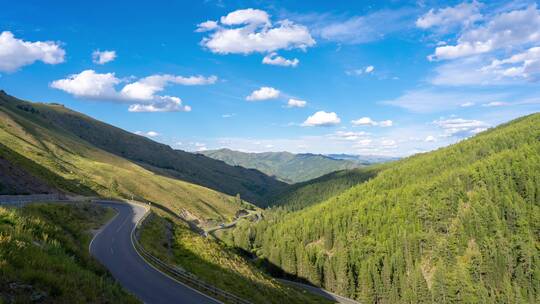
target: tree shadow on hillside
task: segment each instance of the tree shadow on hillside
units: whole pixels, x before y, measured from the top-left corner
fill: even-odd
[[[214,261],[210,261],[200,257],[205,255],[205,252],[195,252],[193,248],[189,248],[178,242],[174,242],[174,260],[182,262],[182,268],[194,274],[200,279],[205,282],[254,303],[330,303],[301,290],[297,287],[293,287],[280,283],[282,285],[266,284],[250,279],[250,272],[245,273],[234,271],[230,268],[226,268]],[[232,268],[236,268],[232,259],[236,253],[226,248],[222,248],[224,255],[231,255],[230,264]],[[167,248],[153,248],[156,250],[167,250]],[[193,233],[185,228],[179,228],[187,230],[184,233]],[[213,248],[201,249],[204,250],[214,250]],[[241,258],[247,263],[251,263],[242,257]]]
[[[200,235],[204,235],[204,230],[198,226],[194,223],[183,218],[176,213],[174,211],[167,207],[158,203],[150,201],[140,198],[139,200],[147,202],[147,203],[151,203],[151,206],[178,220],[183,222],[188,225],[191,230],[196,233]]]

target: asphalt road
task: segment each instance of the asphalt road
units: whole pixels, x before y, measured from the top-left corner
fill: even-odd
[[[176,281],[155,269],[144,261],[134,249],[131,239],[131,234],[136,224],[145,214],[145,208],[139,205],[99,201],[98,204],[111,207],[118,211],[118,215],[111,221],[95,236],[90,245],[90,252],[95,257],[108,269],[119,283],[143,302],[151,304],[170,303],[195,303],[200,304],[210,303],[215,304],[220,302],[196,291]]]
[[[277,279],[277,280],[290,285],[294,285],[298,287],[306,290],[312,293],[320,296],[335,302],[343,304],[360,304],[360,303],[354,300],[335,294],[324,289],[309,285],[287,280],[281,279]]]

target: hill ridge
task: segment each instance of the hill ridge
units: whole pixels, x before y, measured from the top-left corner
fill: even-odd
[[[322,154],[306,153],[301,153],[297,154],[285,151],[281,152],[247,152],[237,151],[227,148],[202,151],[199,153],[212,158],[223,161],[231,165],[236,165],[256,169],[276,178],[289,183],[293,183],[304,182],[338,170],[357,168],[363,165],[356,162],[335,159]]]
[[[159,174],[186,181],[207,187],[232,195],[240,194],[242,198],[264,206],[266,195],[282,188],[286,185],[256,170],[230,166],[224,162],[212,159],[201,155],[173,149],[169,146],[152,140],[100,121],[86,115],[56,104],[32,103],[12,97],[4,93],[0,98],[0,102],[4,102],[15,111],[23,111],[30,115],[34,115],[31,119],[38,120],[48,128],[53,128],[58,131],[62,130],[64,134],[84,141],[96,147],[113,154],[136,162],[149,170]]]

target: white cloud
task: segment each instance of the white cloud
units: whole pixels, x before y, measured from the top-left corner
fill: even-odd
[[[432,142],[436,141],[436,138],[434,136],[430,135],[429,135],[423,140],[426,142]]]
[[[236,114],[234,113],[226,113],[228,114],[224,114],[223,113],[222,118],[230,118],[236,116]]]
[[[430,80],[432,84],[441,85],[459,86],[464,85],[504,85],[519,84],[524,82],[535,82],[540,80],[540,47],[533,47],[521,52],[517,53],[509,57],[501,59],[493,59],[486,56],[478,55],[447,62],[435,68],[435,74]]]
[[[289,67],[296,67],[299,63],[299,59],[295,58],[291,60],[278,55],[278,54],[274,52],[265,56],[262,61],[263,64],[273,65]]]
[[[171,96],[155,96],[151,104],[133,104],[129,106],[128,111],[131,112],[187,112],[191,111],[191,107],[186,105],[182,105],[182,102],[180,98]]]
[[[493,102],[486,103],[481,105],[484,107],[496,107],[505,106],[509,104],[505,102],[495,101]]]
[[[483,67],[481,71],[488,71],[503,77],[518,77],[534,81],[539,80],[540,68],[540,47],[532,47],[524,52],[518,53],[508,58],[500,60],[493,60],[490,65]]]
[[[470,120],[459,118],[451,118],[449,119],[442,119],[434,121],[433,123],[444,130],[444,136],[468,137],[475,134],[485,130],[488,126],[488,124],[482,121],[476,120]]]
[[[416,21],[416,26],[420,28],[425,29],[436,27],[441,29],[445,29],[460,24],[464,26],[468,26],[476,21],[481,19],[483,17],[479,12],[481,4],[475,1],[471,2],[464,2],[453,7],[448,7],[436,10],[432,9],[427,13],[420,17]]]
[[[377,122],[373,121],[371,118],[367,117],[364,117],[357,119],[350,122],[354,125],[361,126],[376,126],[377,124]]]
[[[345,131],[337,131],[331,136],[340,139],[341,139],[349,141],[357,141],[363,138],[364,138],[365,141],[365,137],[369,135],[367,132],[359,131],[361,132]]]
[[[382,39],[387,35],[395,32],[402,31],[408,27],[410,22],[409,18],[412,16],[412,11],[407,9],[402,9],[398,10],[382,10],[367,15],[351,17],[345,20],[332,20],[328,23],[327,19],[332,19],[332,16],[324,15],[319,16],[322,21],[314,25],[314,32],[319,36],[326,40],[349,44],[354,44],[365,43]]]
[[[97,73],[93,70],[86,70],[78,74],[73,74],[64,79],[53,81],[50,86],[53,88],[60,89],[77,97],[105,99],[115,99],[119,97],[114,87],[122,81],[116,77],[114,73],[107,73],[101,74]]]
[[[384,120],[382,121],[378,122],[379,126],[384,127],[389,127],[393,126],[393,121],[391,120]]]
[[[397,141],[389,139],[385,139],[381,141],[381,145],[384,147],[397,147],[396,142]]]
[[[291,98],[291,99],[288,100],[287,107],[290,108],[294,108],[294,107],[298,108],[302,108],[306,106],[307,102],[303,100],[300,100]]]
[[[506,12],[496,15],[484,25],[464,31],[457,40],[457,44],[451,45],[440,46],[435,49],[435,53],[428,58],[432,59],[451,59],[485,53],[504,48],[514,48],[528,44],[540,42],[540,13],[537,9],[536,5],[531,5],[525,9]]]
[[[363,147],[361,148],[368,146],[372,144],[373,140],[371,139],[362,139],[357,141],[357,146],[355,147]]]
[[[158,132],[152,131],[145,132],[139,131],[134,132],[135,134],[148,137],[156,137],[160,135]]]
[[[365,68],[351,70],[344,72],[348,75],[359,75],[368,74],[372,73],[375,69],[376,68],[372,65],[371,65],[364,67]]]
[[[312,115],[307,118],[302,125],[303,126],[313,127],[314,126],[331,126],[339,124],[341,120],[335,112],[331,112],[319,111]]]
[[[191,143],[195,148],[196,151],[200,151],[199,152],[208,150],[207,145],[205,143],[195,142],[196,143]]]
[[[274,88],[270,87],[261,87],[260,89],[253,91],[250,95],[246,97],[246,100],[251,101],[260,101],[264,100],[275,99],[279,97],[280,95],[280,91]]]
[[[95,50],[92,54],[92,58],[94,63],[102,65],[109,62],[113,61],[116,57],[117,56],[115,51],[105,51]]]
[[[466,58],[462,58],[458,60],[453,60],[440,65],[435,68],[435,75],[429,80],[433,85],[456,86],[479,85],[485,86],[488,85],[502,85],[512,83],[511,79],[504,78],[483,67],[485,67],[488,63],[486,63],[486,59],[481,56],[473,56]]]
[[[471,102],[467,102],[463,103],[459,106],[464,107],[470,107],[475,105],[475,103]]]
[[[282,49],[293,49],[297,48],[303,50],[314,45],[315,41],[312,37],[307,27],[285,20],[278,21],[276,25],[272,25],[269,15],[264,11],[256,9],[245,9],[232,12],[220,19],[221,26],[208,21],[200,24],[197,31],[202,31],[213,32],[203,39],[200,44],[212,52],[220,54],[248,54],[256,52],[262,53],[273,52]]]
[[[407,109],[413,112],[422,113],[427,113],[454,109],[460,107],[464,104],[475,103],[485,103],[506,97],[506,94],[498,93],[479,93],[470,91],[464,92],[457,92],[454,90],[438,89],[431,88],[427,89],[423,89],[408,91],[402,95],[392,100],[386,100],[379,103],[387,104]]]
[[[54,81],[49,85],[53,88],[59,89],[71,94],[76,97],[97,100],[102,100],[126,102],[132,103],[128,110],[131,112],[167,112],[190,111],[191,107],[182,105],[181,99],[177,97],[156,95],[156,93],[163,91],[166,85],[170,83],[185,85],[193,85],[214,84],[218,77],[213,76],[208,77],[198,76],[185,77],[170,75],[152,75],[127,84],[119,91],[115,87],[124,81],[116,77],[114,73],[107,73],[101,74],[97,73],[93,70],[86,70],[78,74],[73,74],[64,79]]]
[[[165,86],[170,83],[190,86],[214,84],[217,80],[216,76],[205,77],[203,76],[191,76],[189,77],[177,76],[165,74],[166,75],[154,75],[143,78],[135,82],[126,85],[121,91],[121,95],[131,99],[148,100],[152,99],[155,93],[164,90]]]
[[[384,120],[379,122],[375,121],[369,117],[363,117],[358,119],[351,121],[352,124],[358,126],[374,126],[387,127],[391,127],[394,123],[390,120]]]
[[[219,26],[217,22],[215,21],[207,21],[199,24],[196,30],[196,32],[205,32],[213,30],[218,28]]]
[[[5,31],[0,34],[0,71],[5,72],[12,72],[24,66],[29,65],[37,61],[41,61],[47,64],[58,64],[64,62],[65,50],[61,48],[60,44],[52,41],[40,41],[32,42],[16,39],[12,33],[8,31]]]
[[[227,25],[255,24],[259,24],[270,25],[270,20],[269,16],[265,11],[254,9],[249,8],[249,9],[238,10],[230,13],[226,16],[221,17],[221,23]]]

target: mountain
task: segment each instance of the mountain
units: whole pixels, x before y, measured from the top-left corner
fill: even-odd
[[[230,242],[257,255],[260,261],[276,274],[309,282],[365,303],[540,303],[540,114],[536,113],[483,132],[459,143],[428,153],[420,154],[387,164],[370,180],[352,187],[322,202],[297,211],[285,213],[281,210],[265,212],[263,221],[256,223],[242,223],[227,238]]]
[[[345,154],[326,154],[325,156],[335,159],[340,160],[346,160],[361,163],[359,164],[369,165],[371,164],[387,162],[397,160],[400,158],[396,157],[385,156],[375,155],[365,155]]]
[[[171,191],[182,196],[196,189],[209,188],[230,195],[239,194],[245,200],[264,205],[264,196],[284,188],[285,184],[256,170],[233,166],[201,155],[175,150],[168,146],[128,132],[56,104],[46,104],[26,102],[7,95],[3,90],[0,94],[0,139],[6,150],[13,150],[8,154],[17,154],[23,158],[27,158],[56,175],[62,176],[68,180],[79,180],[76,184],[102,194],[113,182],[115,187],[121,189],[122,194],[140,196],[153,201],[159,198],[143,193],[154,189],[142,185],[146,182],[135,174],[128,180],[121,179],[124,172],[134,173],[138,171],[166,182],[157,183],[155,187],[162,188],[172,183],[184,183],[190,190],[178,188]],[[179,200],[170,195],[160,197],[164,200]],[[98,178],[89,178],[93,173],[98,174]],[[209,198],[201,198],[201,202],[207,202]],[[62,190],[79,192],[72,188]],[[141,187],[135,192],[136,185]],[[187,200],[199,200],[195,197]]]
[[[228,149],[218,149],[199,152],[204,155],[215,159],[223,161],[230,165],[239,166],[256,169],[269,175],[274,176],[280,180],[290,183],[296,183],[306,181],[334,171],[359,167],[358,163],[345,160],[340,160],[317,154],[295,154],[287,152],[276,152],[250,153],[235,151]]]
[[[203,225],[209,219],[221,220],[233,218],[236,212],[246,204],[230,195],[180,179],[174,175],[189,174],[195,177],[186,180],[198,180],[206,177],[215,179],[212,184],[233,194],[240,192],[243,198],[260,198],[267,189],[280,188],[281,183],[254,170],[232,167],[204,156],[178,152],[160,144],[97,121],[59,105],[31,103],[16,99],[1,92],[0,97],[0,169],[0,194],[62,193],[123,198],[133,198],[152,202],[171,213],[178,214],[187,211]],[[173,164],[166,169],[158,166],[158,161],[150,164],[145,153],[157,159],[161,155]],[[131,150],[128,155],[137,161],[111,153],[121,149],[123,143]],[[202,165],[209,165],[207,169],[196,170]],[[171,159],[183,160],[174,164]],[[218,183],[218,176],[224,182]]]

